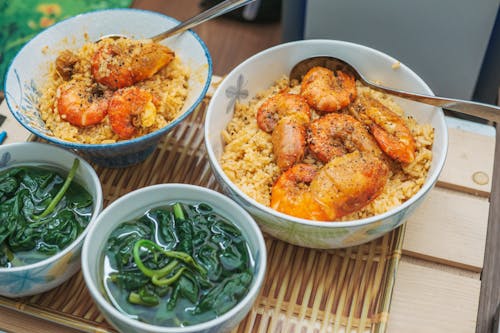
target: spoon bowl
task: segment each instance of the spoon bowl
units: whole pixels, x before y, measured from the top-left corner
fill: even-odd
[[[374,83],[366,79],[360,71],[347,62],[338,58],[329,56],[317,56],[308,58],[302,60],[295,65],[290,72],[290,82],[296,80],[300,82],[308,70],[316,66],[324,67],[334,71],[341,70],[350,73],[364,85],[378,91],[414,101],[439,107],[452,111],[494,122],[500,122],[500,107],[492,105],[464,100],[454,99],[414,93],[387,87]]]

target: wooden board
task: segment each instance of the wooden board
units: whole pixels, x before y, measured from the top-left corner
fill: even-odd
[[[449,153],[437,186],[428,198],[407,222],[403,246],[403,256],[399,264],[392,300],[387,332],[474,332],[476,328],[480,300],[481,280],[484,263],[490,207],[489,197],[493,179],[493,170],[495,147],[495,132],[492,126],[453,120],[454,127],[450,128]],[[473,182],[471,175],[478,170],[484,172],[489,180],[487,184],[480,185]]]
[[[442,172],[439,180],[441,185],[453,189],[487,197],[491,191],[495,142],[494,137],[473,132],[458,128],[449,128],[449,145],[446,165]]]
[[[477,197],[461,192],[453,191],[438,187],[432,191],[429,197],[407,222],[405,240],[403,244],[403,253],[407,255],[426,259],[480,272],[483,266],[483,262],[488,219],[489,201],[485,198]]]
[[[469,333],[475,330],[477,312],[479,297],[480,279],[461,275],[446,271],[446,268],[428,267],[423,264],[415,264],[402,259],[399,266],[393,296],[387,333],[402,332],[408,333],[417,332],[436,333],[440,332]]]

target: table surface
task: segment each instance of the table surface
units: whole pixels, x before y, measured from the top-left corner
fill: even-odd
[[[388,328],[389,332],[408,332],[411,327],[418,333],[418,320],[439,332],[439,327],[461,327],[457,323],[441,325],[431,320],[440,317],[441,313],[426,313],[427,302],[434,297],[441,297],[444,303],[436,305],[435,309],[442,309],[442,316],[455,313],[454,317],[441,319],[450,321],[457,320],[459,314],[469,310],[463,320],[468,320],[461,330],[465,332],[475,331],[480,332],[491,332],[494,325],[494,319],[500,298],[500,223],[500,169],[494,166],[500,165],[500,139],[490,135],[485,135],[463,130],[463,122],[457,122],[451,132],[454,140],[462,145],[458,151],[450,151],[451,157],[460,161],[471,142],[481,145],[482,149],[478,157],[472,156],[472,163],[486,163],[490,178],[490,185],[487,190],[477,189],[463,185],[473,191],[465,191],[460,187],[460,195],[455,196],[454,189],[439,189],[432,194],[440,200],[448,200],[457,205],[457,212],[461,212],[459,203],[455,200],[462,200],[466,206],[461,214],[471,216],[471,220],[464,219],[463,223],[474,222],[474,207],[482,214],[477,222],[484,230],[484,234],[478,236],[480,245],[475,253],[460,253],[432,248],[419,238],[420,234],[429,235],[427,216],[423,213],[414,218],[423,222],[408,223],[407,233],[403,249],[403,256],[398,270]],[[281,23],[248,23],[225,18],[217,18],[194,29],[206,43],[212,57],[214,75],[223,75],[245,59],[259,51],[280,43],[281,39]],[[71,329],[8,309],[0,309],[0,330],[12,332],[76,332]],[[173,0],[167,1],[135,0],[132,7],[158,11],[167,14],[180,20],[185,20],[200,11],[199,0]],[[451,280],[460,283],[452,288],[461,288],[460,293],[449,295],[440,288]],[[466,304],[465,311],[462,303],[459,309],[454,309],[452,304],[458,300]],[[444,177],[462,177],[454,172],[452,167],[449,172]],[[449,221],[448,228],[455,228],[454,221]],[[441,251],[439,256],[434,255],[433,251]],[[406,302],[410,298],[414,299],[413,304]],[[429,210],[438,210],[430,204]],[[479,125],[480,131],[486,127]],[[473,202],[475,206],[469,206],[469,202]],[[470,244],[459,244],[465,247]],[[441,181],[446,185],[446,179]],[[486,162],[481,161],[484,156]],[[454,258],[458,254],[460,259]],[[474,313],[478,314],[476,319]]]

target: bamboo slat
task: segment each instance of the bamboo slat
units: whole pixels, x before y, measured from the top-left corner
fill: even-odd
[[[398,229],[370,243],[351,248],[325,251],[297,247],[266,236],[266,243],[268,251],[268,268],[265,281],[260,294],[252,310],[233,332],[336,332],[340,330],[352,332],[381,332],[385,331],[396,269],[400,257],[403,229]],[[144,186],[169,182],[190,183],[220,190],[211,171],[206,157],[203,138],[203,123],[206,100],[201,106],[164,138],[152,155],[141,164],[122,169],[110,169],[94,166],[102,183],[105,205],[128,192]],[[59,287],[40,295],[18,299],[0,298],[0,305],[87,332],[114,332],[113,328],[106,322],[95,306],[85,286],[80,272]]]

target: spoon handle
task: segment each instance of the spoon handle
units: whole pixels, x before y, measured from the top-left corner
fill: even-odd
[[[376,90],[403,98],[443,108],[449,110],[477,117],[494,122],[500,123],[500,107],[482,103],[456,99],[445,98],[434,96],[412,93],[407,92],[400,90],[385,87],[366,81],[363,83],[375,90]]]
[[[255,0],[225,0],[203,12],[187,20],[164,32],[152,37],[153,42],[158,42],[175,34],[182,32],[191,28],[199,24],[216,17],[222,15],[247,4]]]

